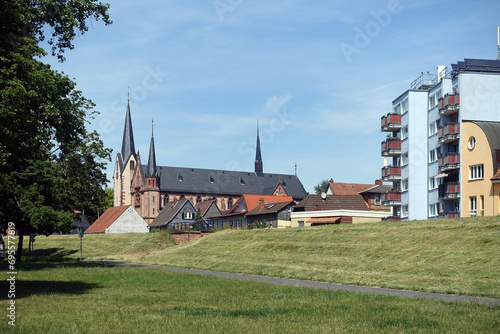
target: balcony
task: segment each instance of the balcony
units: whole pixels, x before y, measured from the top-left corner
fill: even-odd
[[[450,182],[439,185],[439,198],[443,200],[452,200],[460,198],[460,183],[458,182]]]
[[[456,123],[457,124],[449,124],[439,129],[439,142],[444,144],[452,142],[460,138],[460,124]]]
[[[446,94],[446,95],[438,100],[439,110],[439,114],[442,115],[451,115],[459,111],[459,94]]]
[[[401,192],[397,192],[391,191],[393,192],[390,192],[382,194],[382,198],[381,198],[383,207],[384,206],[388,206],[401,205]]]
[[[444,156],[439,159],[439,171],[442,172],[460,168],[460,154],[458,153],[446,153]]]
[[[401,180],[401,167],[399,166],[386,166],[382,168],[381,176],[382,180],[383,181],[388,182]]]
[[[401,140],[398,138],[390,138],[383,142],[381,146],[382,156],[397,156],[401,154]]]
[[[440,212],[440,217],[443,218],[460,218],[460,213],[458,212],[442,212],[441,214]]]
[[[393,132],[399,130],[401,127],[401,115],[399,114],[390,113],[385,116],[382,116],[381,121],[381,131],[384,132]]]

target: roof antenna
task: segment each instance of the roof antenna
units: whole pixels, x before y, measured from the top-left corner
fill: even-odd
[[[498,59],[496,60],[500,60],[500,26],[498,26],[497,29],[497,47],[499,52]]]

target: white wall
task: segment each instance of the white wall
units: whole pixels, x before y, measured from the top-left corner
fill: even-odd
[[[461,73],[458,77],[460,97],[460,120],[500,121],[500,75],[496,74],[480,73]]]
[[[149,233],[148,225],[146,222],[138,213],[132,206],[129,206],[115,221],[108,229],[106,229],[105,233]]]

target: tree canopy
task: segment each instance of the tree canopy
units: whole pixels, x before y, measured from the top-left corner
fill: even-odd
[[[87,18],[102,19],[107,25],[111,23],[108,13],[109,5],[92,0],[60,0],[54,1],[0,0],[0,194],[3,203],[0,207],[0,227],[4,228],[9,221],[14,222],[19,233],[18,261],[22,253],[22,236],[26,233],[50,234],[56,231],[68,231],[74,218],[74,210],[83,210],[90,219],[101,211],[106,201],[106,192],[103,187],[107,181],[104,171],[106,161],[111,160],[111,150],[105,148],[97,132],[89,132],[86,126],[96,113],[93,102],[85,98],[72,80],[43,63],[40,58],[48,54],[39,44],[47,38],[53,56],[64,62],[64,50],[73,49],[73,38],[79,33],[84,34],[88,29]]]
[[[320,194],[323,192],[327,192],[326,191],[328,188],[329,184],[329,180],[325,179],[326,180],[323,180],[318,184],[314,187],[315,193],[319,195]]]

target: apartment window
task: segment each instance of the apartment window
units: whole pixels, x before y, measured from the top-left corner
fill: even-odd
[[[380,194],[376,194],[375,197],[375,205],[381,205],[381,196]]]
[[[436,152],[435,150],[431,150],[429,153],[429,162],[433,162],[437,160],[436,156]]]
[[[481,165],[470,166],[470,175],[469,180],[473,180],[482,179],[484,178],[484,165],[481,164]]]
[[[403,179],[401,182],[401,191],[408,191],[408,179]]]
[[[436,103],[435,98],[435,96],[433,95],[429,97],[429,109],[432,109]]]
[[[469,215],[472,216],[476,216],[477,212],[477,198],[476,196],[472,196],[471,198],[470,196],[470,210]]]
[[[404,113],[408,112],[408,99],[405,99],[402,103],[402,113]]]
[[[406,126],[402,128],[401,135],[401,140],[403,140],[407,138],[408,136],[408,126]]]
[[[404,153],[403,152],[402,159],[402,166],[407,165],[408,163],[408,152]]]
[[[476,140],[474,136],[471,136],[469,139],[468,144],[468,148],[469,150],[473,150],[475,147]]]
[[[407,218],[408,216],[408,205],[403,205],[401,208],[401,217],[403,218]]]
[[[394,113],[397,114],[401,114],[401,104],[396,105],[393,109]]]
[[[429,190],[437,189],[439,184],[438,179],[437,179],[434,177],[430,177],[429,180]]]
[[[440,205],[439,203],[436,203],[429,205],[429,217],[435,217],[439,215],[439,211]]]
[[[429,124],[429,136],[431,136],[435,135],[438,131],[439,123],[438,121],[435,121]]]

